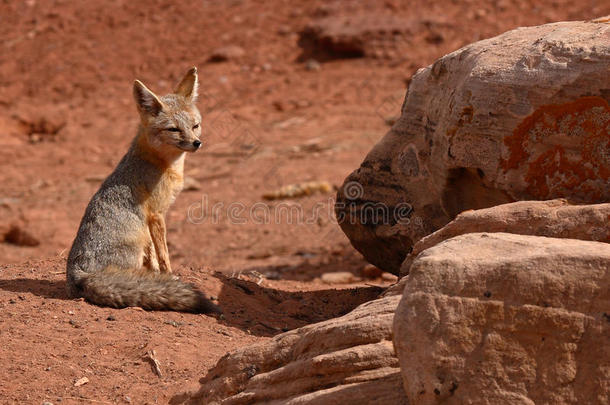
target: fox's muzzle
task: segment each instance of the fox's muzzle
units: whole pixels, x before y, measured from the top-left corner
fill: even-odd
[[[177,147],[182,150],[188,152],[193,152],[198,150],[202,144],[203,143],[199,140],[198,140],[191,141],[181,141],[176,144]]]

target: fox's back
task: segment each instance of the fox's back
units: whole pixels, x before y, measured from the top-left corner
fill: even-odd
[[[78,272],[94,272],[110,266],[121,268],[136,268],[140,265],[142,248],[149,240],[145,213],[142,207],[143,191],[147,188],[141,183],[155,171],[151,168],[145,167],[145,163],[139,162],[128,152],[113,172],[104,182],[89,203],[81,221],[78,232],[69,255],[67,264],[68,276],[73,275],[78,276]]]

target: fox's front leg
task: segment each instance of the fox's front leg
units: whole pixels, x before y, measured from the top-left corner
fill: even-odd
[[[143,263],[142,267],[154,273],[160,272],[159,264],[156,251],[155,252],[155,247],[153,243],[152,238],[149,238],[146,243],[144,250],[143,259]]]
[[[160,271],[170,273],[172,272],[171,268],[166,240],[166,228],[163,215],[159,214],[152,214],[149,218],[149,229],[154,247],[157,257]]]

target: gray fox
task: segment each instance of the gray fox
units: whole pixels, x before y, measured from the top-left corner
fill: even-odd
[[[159,98],[138,80],[134,82],[133,93],[140,116],[140,125],[130,148],[118,165],[89,202],[67,260],[67,290],[72,297],[82,297],[94,304],[118,308],[136,306],[151,310],[170,310],[201,313],[220,313],[220,309],[191,284],[184,283],[172,275],[166,239],[165,213],[183,187],[183,169],[186,152],[195,152],[201,145],[201,116],[195,104],[198,90],[197,70],[194,66],[186,74],[173,93]]]

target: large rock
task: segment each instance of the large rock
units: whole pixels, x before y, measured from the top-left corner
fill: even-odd
[[[610,404],[610,245],[606,243],[499,233],[477,233],[459,236],[445,241],[422,252],[414,262],[407,278],[405,292],[394,317],[394,343],[399,360],[405,388],[412,403],[423,404],[574,404]]]
[[[394,311],[401,297],[399,295],[382,298],[363,304],[345,316],[300,328],[277,336],[266,343],[241,349],[226,355],[202,378],[200,390],[188,399],[188,404],[302,404],[309,403],[332,404],[377,404],[382,405],[407,404],[397,360],[391,340]]]
[[[610,204],[580,205],[571,205],[565,200],[550,200],[548,201],[523,201],[501,205],[486,209],[466,211],[460,214],[451,222],[439,230],[423,238],[415,244],[412,251],[406,258],[401,267],[401,276],[407,275],[414,259],[423,251],[445,240],[462,234],[482,232],[498,232],[597,241],[610,243]]]
[[[596,22],[566,22],[513,30],[497,37],[471,44],[440,59],[414,76],[403,105],[401,117],[384,138],[369,152],[360,168],[351,174],[338,192],[336,210],[342,228],[353,244],[370,262],[397,275],[401,264],[415,242],[446,224],[460,212],[525,199],[541,200],[565,197],[574,202],[593,203],[610,201],[610,73],[610,24],[602,18]]]

